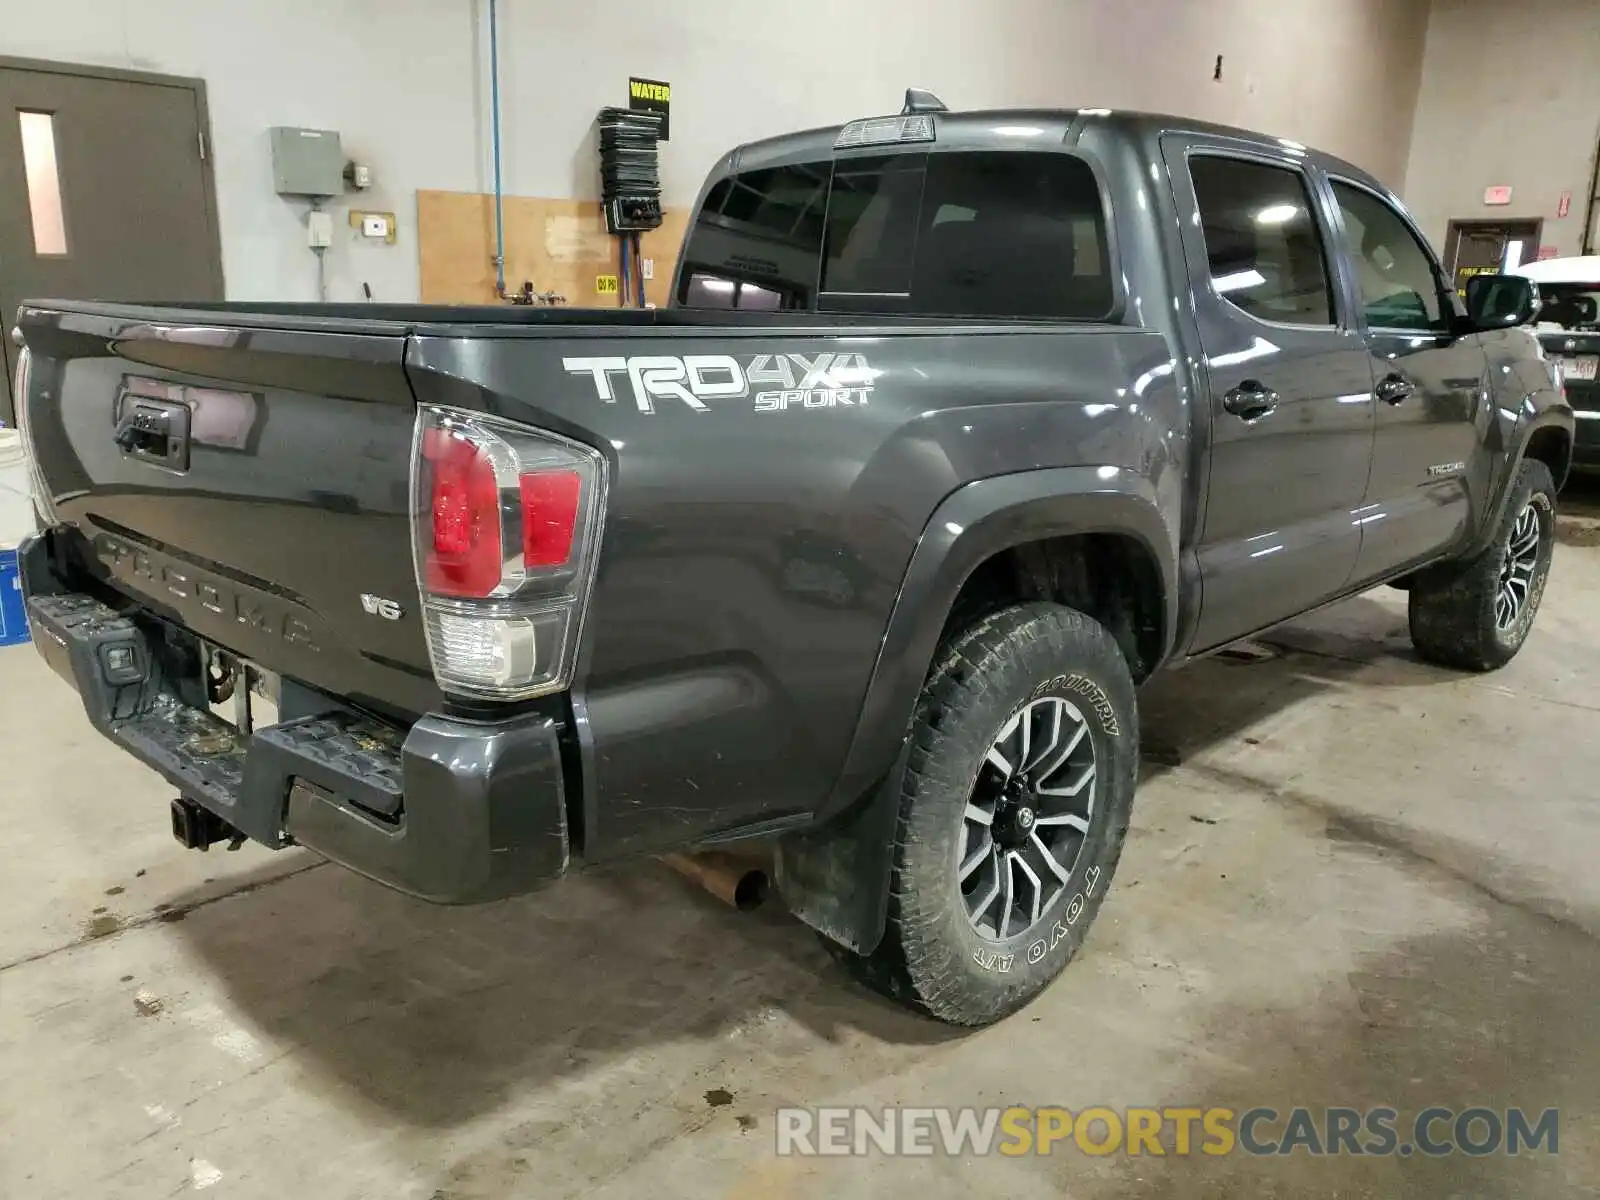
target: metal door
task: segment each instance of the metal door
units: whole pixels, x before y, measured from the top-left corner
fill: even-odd
[[[1357,181],[1334,178],[1331,182],[1350,277],[1351,299],[1371,354],[1377,400],[1372,471],[1359,519],[1363,535],[1355,582],[1372,581],[1441,556],[1456,547],[1468,534],[1474,501],[1487,493],[1491,464],[1485,436],[1490,425],[1488,367],[1481,336],[1460,330],[1448,278],[1412,221],[1387,197]]]
[[[22,300],[41,297],[141,301],[222,300],[223,286],[212,177],[203,137],[207,127],[203,85],[199,81],[0,57],[0,329],[8,334]],[[16,349],[4,336],[5,382],[0,388],[0,420],[14,422],[10,393]]]
[[[1447,228],[1445,262],[1453,277],[1458,294],[1464,297],[1467,280],[1479,273],[1505,271],[1536,259],[1542,235],[1543,220],[1520,221],[1451,220]]]
[[[1330,239],[1311,178],[1298,154],[1218,137],[1174,137],[1163,139],[1191,278],[1211,408],[1212,443],[1207,508],[1198,544],[1203,603],[1191,650],[1202,652],[1335,598],[1346,585],[1360,548],[1360,531],[1351,514],[1366,493],[1374,419],[1370,359],[1358,333],[1347,325],[1334,282]]]

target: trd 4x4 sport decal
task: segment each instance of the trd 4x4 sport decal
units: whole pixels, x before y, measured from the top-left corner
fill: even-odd
[[[695,413],[712,411],[705,402],[751,398],[756,412],[867,406],[874,382],[882,372],[871,367],[862,353],[821,354],[811,357],[799,354],[758,354],[741,361],[729,355],[565,357],[562,365],[570,374],[589,375],[600,401],[616,402],[616,377],[625,377],[640,413],[654,413],[657,400],[679,401]]]

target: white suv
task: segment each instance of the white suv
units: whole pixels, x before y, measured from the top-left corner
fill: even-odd
[[[1524,264],[1511,272],[1537,282],[1543,303],[1536,328],[1545,351],[1560,362],[1567,394],[1577,419],[1573,463],[1574,468],[1600,469],[1600,330],[1600,255],[1551,259]]]

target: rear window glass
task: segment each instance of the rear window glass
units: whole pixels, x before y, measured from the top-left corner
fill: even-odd
[[[702,308],[806,309],[813,306],[823,239],[831,162],[747,172],[718,183],[709,191],[685,250],[679,300],[684,306]]]
[[[1110,314],[1114,298],[1101,192],[1087,163],[1071,154],[1031,152],[913,152],[844,158],[835,163],[752,173],[719,184],[711,192],[686,249],[679,302],[691,307],[804,308],[927,315],[1097,320]],[[752,210],[739,208],[757,194],[765,199]]]
[[[1542,304],[1537,320],[1539,325],[1577,332],[1600,332],[1600,281],[1590,284],[1560,284],[1538,283]]]
[[[835,169],[827,217],[826,257],[821,286],[823,291],[865,294],[908,294],[919,231],[918,223],[929,156],[901,154],[879,158],[854,158],[839,163]]]

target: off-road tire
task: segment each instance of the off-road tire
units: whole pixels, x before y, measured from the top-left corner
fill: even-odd
[[[913,715],[909,755],[900,793],[886,932],[876,951],[863,956],[826,940],[833,955],[865,985],[941,1020],[966,1027],[990,1024],[1019,1009],[1040,993],[1075,955],[1106,894],[1126,836],[1138,766],[1138,718],[1135,690],[1127,662],[1110,634],[1095,620],[1068,607],[1032,602],[996,612],[946,640]],[[1093,745],[1096,778],[1095,809],[1064,887],[1031,927],[1003,941],[981,935],[970,920],[956,871],[964,818],[980,770],[999,731],[1026,706],[1053,695],[1068,700],[1080,713]]]
[[[1555,541],[1555,488],[1548,467],[1540,461],[1524,460],[1511,487],[1494,538],[1485,549],[1471,558],[1430,568],[1416,575],[1409,594],[1409,625],[1414,647],[1421,658],[1443,666],[1479,672],[1495,669],[1510,661],[1526,641],[1536,616],[1549,573]],[[1539,534],[1537,557],[1524,602],[1509,627],[1502,629],[1497,622],[1496,606],[1518,518],[1531,507],[1536,516]]]

